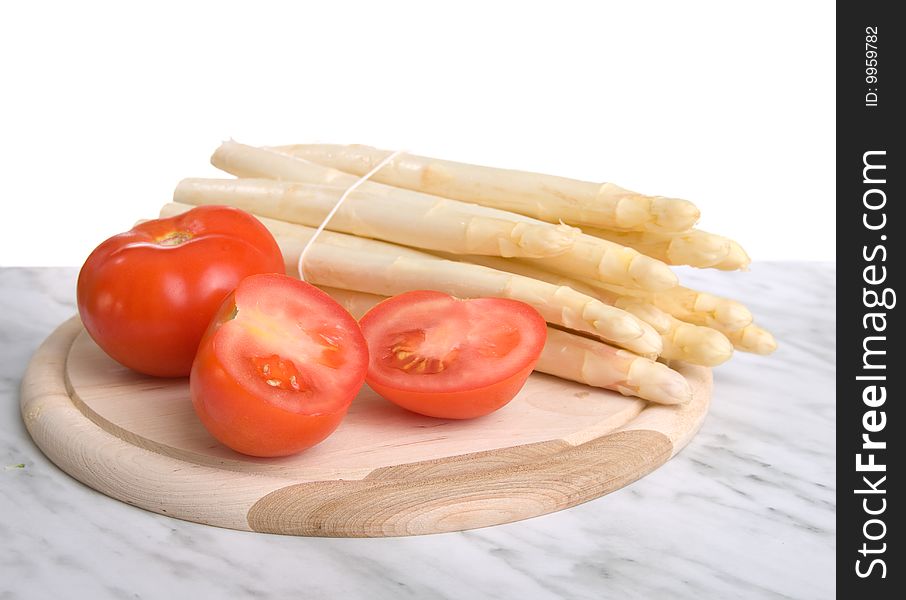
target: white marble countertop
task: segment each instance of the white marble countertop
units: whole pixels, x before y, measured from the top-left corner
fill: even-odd
[[[700,433],[677,457],[645,478],[617,492],[569,510],[516,523],[460,533],[390,539],[329,539],[288,537],[225,530],[167,518],[115,501],[73,480],[47,460],[30,440],[19,415],[19,383],[32,352],[57,325],[74,313],[75,269],[0,268],[0,599],[81,598],[361,598],[371,600],[417,598],[516,598],[530,600],[626,598],[830,598],[835,593],[835,265],[815,263],[762,263],[745,274],[684,271],[683,281],[744,300],[780,341],[780,350],[769,358],[741,355],[716,370],[713,406]]]

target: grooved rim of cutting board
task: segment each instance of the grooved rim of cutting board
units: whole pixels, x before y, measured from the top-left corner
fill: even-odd
[[[663,465],[695,435],[708,410],[712,385],[710,368],[674,364],[693,386],[694,400],[686,406],[660,406],[545,376],[533,375],[519,396],[493,416],[470,422],[451,422],[414,416],[377,399],[369,389],[360,394],[339,430],[324,443],[294,458],[257,460],[228,451],[208,437],[191,412],[185,381],[144,378],[116,364],[102,353],[86,335],[77,316],[63,323],[34,354],[22,382],[21,411],[28,431],[42,451],[65,472],[102,493],[151,511],[182,519],[234,529],[285,534],[346,537],[374,537],[447,532],[510,522],[567,508],[621,488]]]

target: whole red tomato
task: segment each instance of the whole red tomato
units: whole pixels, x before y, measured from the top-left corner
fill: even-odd
[[[199,343],[208,325],[226,296],[249,274],[284,272],[284,262],[277,243],[267,229],[251,215],[235,208],[203,205],[173,217],[145,222],[124,233],[109,238],[93,251],[81,269],[78,280],[77,299],[80,317],[88,333],[105,352],[123,365],[149,375],[168,377],[188,376]]]

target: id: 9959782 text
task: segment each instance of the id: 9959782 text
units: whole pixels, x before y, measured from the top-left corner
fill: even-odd
[[[865,106],[877,106],[878,100],[878,26],[869,26],[865,28],[865,83],[868,85],[865,97]]]

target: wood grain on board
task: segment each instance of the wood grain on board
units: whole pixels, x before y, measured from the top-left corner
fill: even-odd
[[[257,459],[236,453],[218,443],[203,428],[192,410],[186,379],[159,379],[132,372],[106,356],[85,333],[77,316],[62,324],[34,354],[22,384],[21,409],[28,431],[45,454],[71,476],[110,496],[160,514],[228,528],[297,535],[356,536],[410,535],[467,529],[514,521],[567,508],[623,487],[659,467],[690,440],[706,415],[711,393],[711,370],[685,365],[677,366],[692,384],[696,398],[686,406],[663,406],[535,373],[520,394],[506,407],[481,419],[465,421],[435,419],[408,413],[364,388],[338,430],[320,445],[294,456],[278,459]]]

